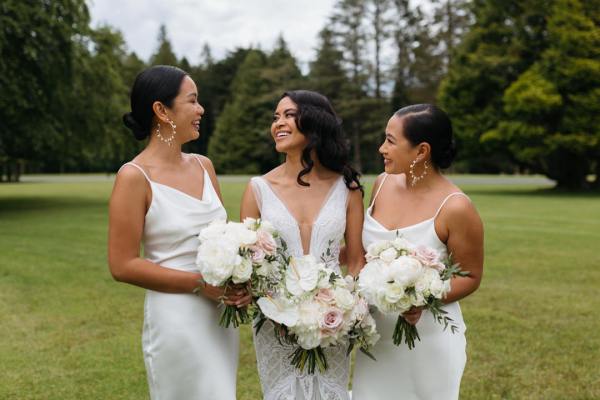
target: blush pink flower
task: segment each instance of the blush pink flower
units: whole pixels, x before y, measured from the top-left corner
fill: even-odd
[[[264,252],[269,255],[273,255],[277,247],[277,244],[272,234],[264,230],[259,229],[256,233],[257,233],[257,240],[255,245],[261,248]]]
[[[330,304],[334,302],[335,298],[333,290],[325,288],[321,288],[317,293],[315,297],[316,300],[321,302],[323,303]]]
[[[249,248],[251,252],[251,259],[253,263],[259,264],[263,261],[264,261],[266,255],[264,250],[260,246],[254,245]]]
[[[439,254],[434,250],[428,247],[420,245],[415,249],[414,254],[419,261],[426,266],[435,268],[435,269],[439,270],[444,268],[444,266],[439,259]]]
[[[320,326],[322,333],[329,334],[337,332],[342,326],[343,322],[343,314],[341,310],[333,307],[330,308],[324,313],[320,322]]]

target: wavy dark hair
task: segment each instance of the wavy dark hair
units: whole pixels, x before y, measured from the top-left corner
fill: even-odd
[[[431,147],[431,160],[434,166],[443,169],[447,168],[452,164],[457,152],[451,121],[447,114],[441,109],[431,104],[417,104],[404,107],[395,112],[394,116],[398,117],[403,119],[403,130],[405,138],[414,146],[426,141]]]
[[[155,101],[159,101],[168,107],[172,106],[173,101],[180,91],[181,83],[188,73],[174,66],[162,65],[155,65],[144,70],[138,74],[135,80],[131,91],[130,102],[132,111],[123,115],[123,122],[132,132],[137,140],[142,140],[150,135],[151,127],[154,114],[152,106]]]
[[[349,190],[359,190],[364,194],[363,188],[359,179],[360,174],[350,165],[350,147],[342,128],[341,120],[335,112],[329,100],[324,96],[316,92],[305,90],[296,90],[284,92],[280,99],[288,97],[295,103],[298,109],[295,117],[295,121],[299,131],[308,139],[308,143],[303,150],[301,158],[304,169],[298,173],[297,182],[303,186],[310,186],[310,184],[302,180],[302,176],[308,174],[315,165],[310,153],[315,150],[319,162],[328,169],[343,175],[345,184]]]

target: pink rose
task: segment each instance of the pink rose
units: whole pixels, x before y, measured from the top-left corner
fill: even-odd
[[[355,317],[358,321],[362,321],[364,317],[368,314],[369,314],[369,307],[367,302],[364,298],[360,297],[357,302],[354,309],[353,308],[353,313]]]
[[[422,245],[418,245],[414,252],[415,257],[423,264],[426,266],[435,268],[435,269],[439,270],[444,268],[444,265],[440,262],[439,258],[439,254],[434,250],[428,247]]]
[[[336,308],[329,308],[324,314],[320,322],[320,327],[323,333],[327,334],[331,334],[336,332],[342,327],[343,319],[343,314],[341,310]]]
[[[277,247],[277,244],[271,233],[264,230],[259,229],[257,232],[257,239],[256,246],[260,247],[265,253],[269,255],[273,255]]]
[[[249,248],[251,252],[251,259],[253,263],[258,264],[262,263],[263,260],[264,262],[265,255],[266,255],[264,250],[260,247],[256,245],[254,245]]]
[[[331,289],[321,288],[317,293],[315,297],[316,300],[324,303],[329,304],[333,303],[335,299],[334,293]]]

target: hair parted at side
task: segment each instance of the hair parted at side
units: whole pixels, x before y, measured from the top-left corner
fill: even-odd
[[[403,132],[407,140],[414,146],[424,142],[428,143],[431,148],[431,160],[434,166],[443,169],[448,168],[452,163],[457,153],[451,121],[447,114],[443,110],[432,104],[416,104],[404,107],[395,112],[394,116],[401,118],[402,122]]]
[[[296,90],[284,92],[281,98],[288,97],[295,103],[298,109],[295,119],[298,130],[309,140],[302,153],[302,161],[304,168],[298,175],[297,181],[300,185],[309,186],[307,182],[303,181],[302,177],[310,172],[314,166],[314,162],[311,157],[311,153],[314,149],[320,163],[329,170],[342,174],[346,185],[351,190],[364,191],[359,179],[360,174],[350,165],[350,147],[342,128],[341,120],[337,115],[328,99],[319,93],[306,90]]]
[[[152,128],[152,120],[154,116],[154,112],[152,106],[156,100],[171,108],[173,101],[178,94],[183,80],[188,73],[174,66],[162,65],[157,65],[148,68],[137,75],[132,88],[130,97],[131,111],[123,115],[123,122],[133,133],[137,140],[142,140],[149,136]]]

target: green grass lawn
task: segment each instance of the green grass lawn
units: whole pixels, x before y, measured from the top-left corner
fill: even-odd
[[[106,262],[107,205],[111,182],[59,183],[0,184],[0,399],[139,399],[148,398],[141,347],[144,290],[112,281]],[[480,290],[461,303],[467,325],[468,361],[461,389],[461,399],[600,399],[600,295],[600,195],[569,195],[527,186],[464,186],[479,209],[486,227],[486,257],[484,278]],[[243,328],[238,387],[238,399],[260,399],[260,393],[250,332]],[[244,182],[227,182],[222,187],[229,216],[236,220]]]

